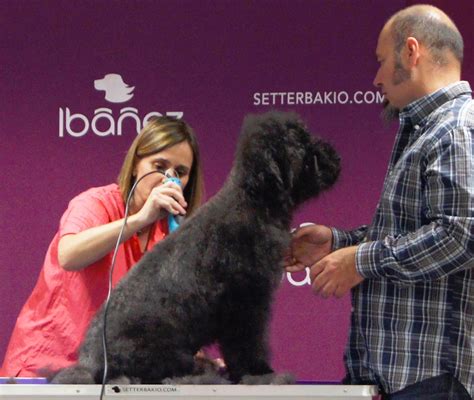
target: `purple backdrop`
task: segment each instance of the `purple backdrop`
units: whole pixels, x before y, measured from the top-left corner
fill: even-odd
[[[396,127],[384,128],[378,117],[380,108],[372,81],[377,67],[374,54],[377,35],[386,17],[413,1],[328,0],[256,1],[124,1],[86,0],[79,2],[55,0],[41,1],[5,0],[0,3],[1,78],[2,88],[0,164],[3,170],[0,217],[3,227],[0,239],[0,316],[0,355],[2,359],[16,316],[34,285],[46,250],[69,199],[89,187],[114,182],[126,150],[135,135],[136,121],[140,124],[149,112],[181,113],[197,132],[202,150],[207,195],[211,196],[220,188],[230,168],[242,117],[248,112],[262,112],[273,108],[298,111],[317,134],[331,141],[341,154],[343,162],[342,177],[334,190],[300,210],[294,222],[314,221],[346,228],[369,222],[379,195]],[[304,273],[284,277],[275,305],[271,334],[274,368],[293,372],[302,380],[339,380],[343,374],[342,355],[348,329],[349,299],[323,301],[312,294]],[[447,11],[457,23],[467,42],[464,78],[473,80],[472,32],[473,1],[431,1]],[[110,73],[120,74],[134,96],[119,104],[104,99],[105,92],[94,89],[94,82]]]

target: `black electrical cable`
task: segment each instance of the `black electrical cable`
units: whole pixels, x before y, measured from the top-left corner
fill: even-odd
[[[130,202],[136,187],[141,180],[147,176],[155,173],[166,174],[161,170],[155,170],[145,174],[136,181],[131,188],[126,202],[124,216],[124,220],[119,234],[116,243],[109,272],[108,289],[108,293],[104,305],[103,324],[102,339],[104,362],[104,369],[101,387],[100,400],[103,400],[107,378],[108,368],[107,351],[106,323],[108,310],[112,288],[112,281],[116,258],[118,251],[118,249],[121,243],[128,216]]]

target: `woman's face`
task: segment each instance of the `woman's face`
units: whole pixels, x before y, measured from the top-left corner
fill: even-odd
[[[162,184],[166,179],[164,172],[167,171],[173,176],[178,176],[181,181],[183,191],[189,181],[189,177],[193,163],[193,153],[190,145],[186,140],[167,148],[159,152],[143,158],[138,161],[134,169],[134,174],[135,180],[138,180],[147,173],[153,171],[161,171],[162,173],[151,174],[139,182],[135,190],[134,199],[134,206],[139,209],[143,206],[153,188]]]

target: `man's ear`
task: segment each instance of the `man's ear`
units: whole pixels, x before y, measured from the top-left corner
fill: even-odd
[[[407,68],[412,68],[418,65],[421,53],[420,52],[420,44],[416,38],[412,37],[408,37],[406,40],[405,45],[405,49],[406,55],[405,59],[407,63]]]

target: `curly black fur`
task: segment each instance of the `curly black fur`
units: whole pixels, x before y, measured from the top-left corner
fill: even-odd
[[[107,316],[109,382],[125,380],[130,382],[159,383],[166,378],[191,375],[194,367],[193,355],[202,347],[217,341],[224,356],[231,382],[240,382],[243,376],[271,374],[266,333],[272,295],[282,277],[282,257],[289,244],[292,213],[299,204],[333,185],[339,175],[339,157],[329,145],[312,136],[295,114],[271,112],[263,115],[249,116],[245,119],[233,168],[223,188],[192,217],[185,221],[180,228],[154,247],[113,290]],[[60,371],[53,383],[100,383],[103,375],[103,353],[101,337],[103,328],[103,307],[91,324],[81,348],[77,365]]]

